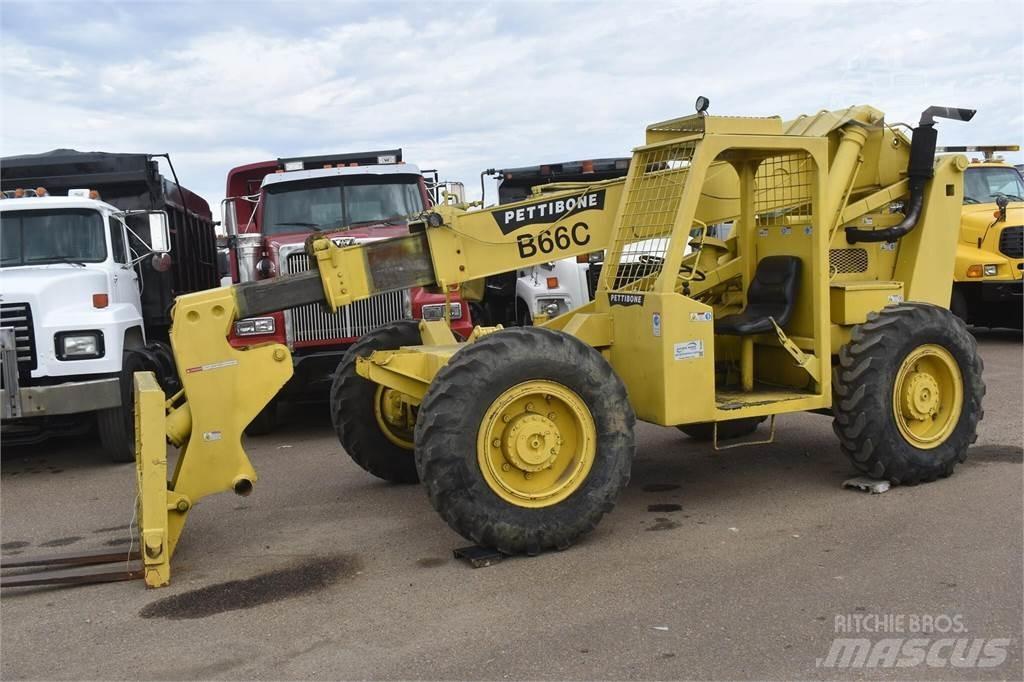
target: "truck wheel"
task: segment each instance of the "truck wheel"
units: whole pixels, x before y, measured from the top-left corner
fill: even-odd
[[[611,511],[628,480],[635,450],[634,433],[635,416],[621,381],[598,351],[569,335],[541,328],[515,328],[494,332],[458,351],[436,376],[422,402],[415,430],[416,464],[432,505],[453,529],[471,541],[510,554],[535,554],[548,549],[565,549],[596,526],[603,515]]]
[[[391,350],[422,343],[417,321],[407,320],[380,328],[364,336],[350,347],[337,369],[331,390],[330,405],[333,425],[341,445],[356,464],[373,475],[392,483],[411,484],[419,481],[413,456],[413,436],[412,425],[416,414],[391,390],[367,380],[356,373],[356,358],[367,357],[376,350]]]
[[[119,379],[122,405],[118,407],[97,411],[97,422],[101,445],[113,462],[135,462],[134,390],[133,376],[136,371],[151,371],[155,368],[148,366],[143,356],[131,351],[125,351]]]
[[[853,328],[850,343],[842,347],[834,374],[833,427],[845,452],[856,468],[872,477],[910,485],[951,475],[957,463],[965,460],[968,447],[977,439],[976,426],[983,416],[982,399],[986,390],[982,377],[983,362],[977,353],[976,342],[962,322],[946,309],[923,303],[904,303],[868,315],[868,321]]]
[[[718,422],[718,440],[725,440],[739,438],[753,433],[766,417],[751,417]],[[714,423],[699,423],[678,426],[677,428],[692,439],[699,441],[712,441],[714,437]]]
[[[963,290],[954,284],[951,295],[950,310],[952,313],[966,324],[970,324],[968,308],[967,298]]]
[[[278,421],[279,405],[279,401],[275,395],[244,429],[245,434],[249,436],[260,436],[269,434],[275,430]]]

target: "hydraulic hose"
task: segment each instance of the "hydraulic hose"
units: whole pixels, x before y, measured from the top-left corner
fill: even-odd
[[[852,226],[845,229],[847,241],[851,244],[859,242],[894,242],[906,235],[916,227],[923,208],[925,187],[934,174],[934,164],[937,136],[937,132],[934,126],[936,117],[964,121],[970,121],[976,110],[957,108],[931,106],[922,113],[918,126],[913,129],[907,172],[910,188],[910,195],[904,219],[897,225],[879,230],[865,230]]]

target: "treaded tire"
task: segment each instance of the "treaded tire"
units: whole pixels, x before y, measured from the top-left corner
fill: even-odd
[[[432,505],[454,530],[473,542],[510,554],[537,554],[545,550],[567,548],[597,525],[601,518],[613,508],[622,489],[627,485],[635,449],[634,433],[635,417],[623,384],[599,352],[568,334],[540,328],[509,328],[488,335],[458,351],[434,379],[421,404],[415,430],[416,464]],[[549,380],[570,389],[585,403],[596,426],[595,460],[581,485],[561,502],[538,508],[522,507],[506,501],[493,491],[485,479],[477,459],[477,438],[487,410],[507,389],[532,380]]]
[[[150,367],[142,354],[127,350],[123,356],[122,367],[119,378],[122,405],[118,407],[97,411],[97,424],[101,445],[113,462],[124,463],[135,461],[134,389],[133,376],[136,371],[154,371],[156,367]]]
[[[838,366],[833,371],[834,415],[833,427],[840,440],[841,448],[857,469],[875,478],[887,479],[894,484],[912,485],[951,475],[957,463],[965,461],[968,448],[977,438],[977,424],[983,418],[982,400],[986,390],[982,377],[983,363],[977,352],[976,342],[961,320],[944,308],[922,303],[903,303],[869,314],[867,322],[853,327],[850,343],[841,347]],[[907,440],[899,430],[893,411],[893,392],[898,371],[905,358],[917,348],[926,344],[941,346],[954,358],[961,374],[964,395],[961,411],[952,430],[943,442],[931,449],[920,449]]]
[[[245,434],[249,436],[261,436],[269,434],[274,431],[278,423],[279,405],[278,397],[274,396],[244,429]]]
[[[380,328],[364,336],[351,346],[337,368],[330,392],[330,408],[333,426],[341,445],[356,464],[374,476],[393,483],[412,484],[419,480],[412,452],[390,441],[381,430],[374,411],[374,402],[378,385],[356,374],[356,358],[366,357],[378,350],[393,350],[403,346],[420,345],[422,341],[417,321],[407,320]]]
[[[719,440],[727,440],[742,437],[753,433],[766,418],[762,417],[751,417],[725,421],[718,423],[718,434]],[[699,423],[697,424],[680,425],[676,427],[692,439],[699,441],[712,441],[714,437],[714,423]]]

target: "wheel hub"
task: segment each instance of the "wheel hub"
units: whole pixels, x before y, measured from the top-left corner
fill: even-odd
[[[553,421],[540,414],[526,413],[512,419],[505,430],[501,445],[503,454],[508,463],[521,470],[528,472],[536,472],[548,468],[554,464],[562,443],[558,428]]]
[[[907,380],[904,392],[904,412],[906,416],[921,421],[930,418],[938,413],[940,405],[940,390],[939,385],[935,378],[928,373],[916,372]]]

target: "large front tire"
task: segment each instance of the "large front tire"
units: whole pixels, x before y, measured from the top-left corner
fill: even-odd
[[[916,484],[951,475],[957,463],[965,460],[968,447],[977,439],[977,425],[983,416],[982,401],[985,391],[982,360],[977,353],[976,342],[962,321],[948,310],[928,304],[908,303],[889,307],[868,316],[868,321],[853,328],[850,342],[840,350],[838,367],[834,370],[834,428],[843,449],[856,468],[870,476],[899,484]]]
[[[409,320],[400,322],[380,328],[364,336],[349,348],[337,369],[331,390],[330,407],[333,425],[341,445],[356,464],[374,476],[393,483],[411,484],[419,481],[412,451],[413,447],[411,423],[416,415],[407,412],[410,408],[388,390],[356,374],[356,359],[367,357],[377,350],[393,350],[422,343],[418,322]]]
[[[614,506],[621,491],[628,482],[635,448],[634,433],[635,417],[621,381],[598,351],[567,334],[530,326],[494,332],[460,350],[435,377],[422,402],[415,430],[416,464],[432,505],[453,529],[471,541],[510,554],[536,554],[545,550],[566,548],[592,529]]]

